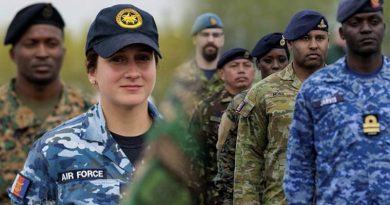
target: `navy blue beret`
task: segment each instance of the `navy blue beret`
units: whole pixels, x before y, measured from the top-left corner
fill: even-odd
[[[144,44],[152,48],[158,55],[161,58],[158,39],[158,31],[153,16],[147,12],[131,4],[118,4],[101,10],[97,15],[90,27],[87,37],[85,52],[86,53],[93,48],[101,57],[106,58],[110,57],[121,49],[132,44]]]
[[[243,48],[232,48],[223,53],[217,64],[217,68],[219,69],[224,67],[223,66],[231,61],[238,59],[247,59],[251,61],[252,61],[252,56],[251,56],[249,51]]]
[[[328,31],[328,22],[326,18],[320,13],[316,11],[308,10],[302,10],[294,15],[285,29],[283,35],[285,39],[292,41],[302,37],[303,36],[307,34],[312,30],[321,30]]]
[[[28,29],[31,25],[38,24],[47,24],[55,26],[63,30],[65,24],[60,14],[56,8],[52,4],[48,3],[37,3],[28,6],[20,10],[15,16],[11,22],[8,28],[5,38],[4,43],[5,45],[10,44],[16,44],[19,40]]]
[[[194,35],[198,33],[200,31],[207,28],[223,28],[222,20],[221,20],[219,16],[213,13],[205,13],[197,17],[192,27],[191,34]]]
[[[337,14],[337,20],[341,23],[345,22],[348,19],[355,14],[360,13],[373,12],[380,11],[384,10],[382,6],[384,2],[383,0],[341,0],[338,7]]]
[[[276,33],[271,33],[266,35],[259,40],[256,44],[251,53],[252,56],[257,58],[258,59],[262,58],[265,55],[273,49],[276,48],[280,48],[285,49],[287,56],[288,60],[289,58],[289,51],[287,45],[287,44],[283,38],[283,34],[279,32],[274,32]]]

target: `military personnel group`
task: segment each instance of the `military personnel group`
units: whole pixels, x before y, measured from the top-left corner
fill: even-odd
[[[282,31],[272,31],[258,40],[251,50],[239,47],[228,48],[223,52],[225,37],[223,21],[216,13],[200,14],[193,23],[191,33],[195,51],[194,58],[177,67],[164,100],[157,106],[149,100],[157,79],[156,68],[164,53],[160,51],[158,30],[153,15],[131,4],[120,4],[102,9],[89,27],[85,48],[85,64],[88,80],[98,94],[98,99],[90,98],[78,90],[67,85],[61,80],[60,71],[66,50],[64,46],[64,22],[58,10],[51,3],[36,3],[25,7],[16,14],[9,26],[3,43],[10,46],[10,56],[17,69],[16,76],[0,88],[0,204],[142,204],[265,205],[356,205],[390,205],[390,59],[382,53],[382,42],[385,35],[384,0],[340,0],[337,8],[338,34],[345,44],[344,53],[334,62],[326,62],[329,45],[329,23],[326,17],[318,11],[306,9],[296,12]]]

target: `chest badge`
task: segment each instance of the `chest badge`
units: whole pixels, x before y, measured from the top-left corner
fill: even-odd
[[[364,115],[363,120],[363,131],[365,134],[370,136],[377,135],[380,133],[380,124],[378,118],[378,116],[374,114],[366,114],[368,115]]]

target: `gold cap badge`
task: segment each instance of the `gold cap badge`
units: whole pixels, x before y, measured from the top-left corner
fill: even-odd
[[[128,8],[130,9],[124,9],[119,12],[116,17],[116,20],[117,24],[123,28],[133,28],[131,29],[137,28],[141,26],[143,21],[142,22],[142,17],[136,10],[132,9]]]
[[[282,36],[282,38],[279,42],[280,45],[283,46],[287,43],[286,42],[284,36]]]
[[[210,25],[214,26],[217,25],[217,20],[214,18],[210,18]]]
[[[53,15],[53,8],[49,5],[45,7],[42,11],[42,15],[43,17],[48,19],[52,17]]]
[[[326,26],[325,22],[323,18],[320,22],[320,25],[319,23],[317,27],[321,29],[323,29],[327,27],[327,24]]]
[[[370,3],[371,3],[371,7],[374,8],[378,8],[380,5],[380,0],[371,0]]]

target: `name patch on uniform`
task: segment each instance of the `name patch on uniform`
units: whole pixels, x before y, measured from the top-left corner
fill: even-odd
[[[316,101],[312,103],[313,107],[317,108],[320,107],[327,105],[333,104],[344,101],[344,97],[340,95],[335,95],[337,96],[334,96],[322,99],[321,101]]]
[[[70,181],[76,180],[91,179],[105,179],[106,177],[106,171],[102,169],[88,169],[84,170],[76,170],[60,173],[58,175],[58,180],[60,183],[64,183]]]
[[[24,199],[29,188],[31,183],[31,180],[30,180],[26,177],[18,173],[13,184],[11,188],[11,193],[15,196],[19,198]]]

